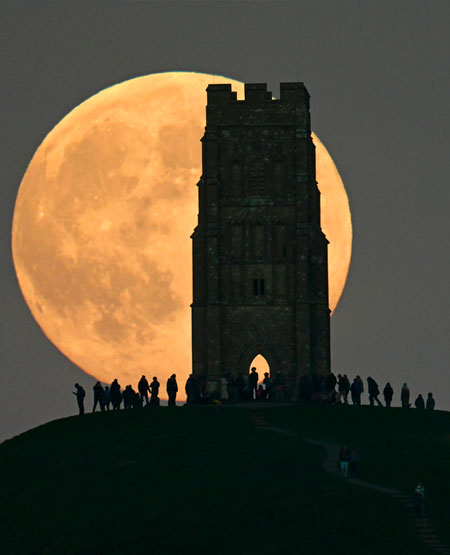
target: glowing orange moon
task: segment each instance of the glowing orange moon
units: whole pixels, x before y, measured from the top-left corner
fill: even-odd
[[[191,233],[197,222],[197,182],[201,173],[201,139],[205,123],[206,88],[209,83],[230,82],[242,99],[244,83],[206,74],[174,72],[144,76],[109,87],[85,101],[60,121],[39,146],[22,180],[15,207],[12,234],[13,259],[21,290],[34,317],[50,341],[80,368],[104,382],[110,382],[117,376],[122,386],[135,383],[143,372],[149,377],[157,374],[162,384],[173,371],[177,374],[182,389],[191,367],[190,310],[192,287]],[[352,230],[348,201],[343,184],[330,156],[315,136],[317,151],[317,176],[322,197],[323,228],[329,242],[330,307],[334,310],[344,286],[351,256]]]

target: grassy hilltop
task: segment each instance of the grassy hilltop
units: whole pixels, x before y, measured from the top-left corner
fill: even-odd
[[[54,421],[0,444],[2,554],[170,554],[174,553],[251,555],[256,554],[417,554],[430,552],[421,544],[409,513],[400,504],[385,495],[356,487],[324,472],[321,467],[326,451],[301,440],[307,437],[354,446],[361,455],[359,478],[411,493],[418,480],[425,482],[428,515],[441,540],[449,546],[448,503],[450,496],[450,413],[368,407],[286,405],[279,407],[164,407],[77,416]],[[251,419],[257,414],[273,425],[296,432],[293,438],[257,428]]]

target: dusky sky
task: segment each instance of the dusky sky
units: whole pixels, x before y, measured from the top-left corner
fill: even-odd
[[[88,391],[88,411],[94,380],[74,365],[47,340],[29,312],[18,287],[11,256],[11,224],[17,191],[28,164],[47,133],[73,108],[105,87],[141,75],[166,71],[194,71],[223,75],[245,82],[265,82],[276,97],[280,82],[302,80],[311,94],[312,126],[334,159],[344,181],[350,201],[354,233],[353,254],[347,285],[332,321],[332,371],[374,377],[382,388],[388,380],[393,385],[397,402],[403,381],[409,384],[413,400],[420,393],[434,392],[438,409],[450,410],[448,358],[450,327],[448,282],[450,273],[449,230],[450,171],[448,154],[450,143],[449,102],[450,4],[447,0],[367,1],[326,1],[164,2],[97,0],[67,2],[4,0],[0,6],[1,127],[0,280],[2,295],[0,346],[1,357],[0,440],[52,419],[76,413],[73,385],[78,380]]]

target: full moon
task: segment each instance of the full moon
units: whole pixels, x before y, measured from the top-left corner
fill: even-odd
[[[140,77],[106,88],[76,107],[53,128],[36,151],[21,182],[16,202],[12,230],[13,259],[21,291],[32,314],[48,339],[77,366],[97,379],[109,383],[116,377],[123,387],[129,383],[135,385],[143,373],[148,377],[158,376],[165,392],[165,379],[176,372],[181,392],[191,368],[190,304],[192,300],[191,234],[196,224],[198,210],[196,185],[201,173],[201,143],[205,122],[206,87],[211,83],[231,83],[239,98],[243,98],[245,84],[224,77],[188,72],[167,72]],[[348,200],[342,181],[329,154],[317,137],[313,136],[316,149],[318,186],[321,193],[322,228],[329,241],[329,272],[330,308],[334,311],[344,287],[351,257],[352,229]]]

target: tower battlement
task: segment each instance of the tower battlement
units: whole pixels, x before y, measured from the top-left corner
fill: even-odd
[[[280,99],[273,99],[271,91],[267,91],[267,83],[245,83],[245,96],[244,100],[238,100],[236,92],[232,91],[231,84],[212,84],[207,87],[207,126],[212,127],[237,123],[241,124],[245,118],[244,125],[260,124],[299,125],[310,132],[309,123],[309,93],[302,82],[287,82],[280,84]]]

